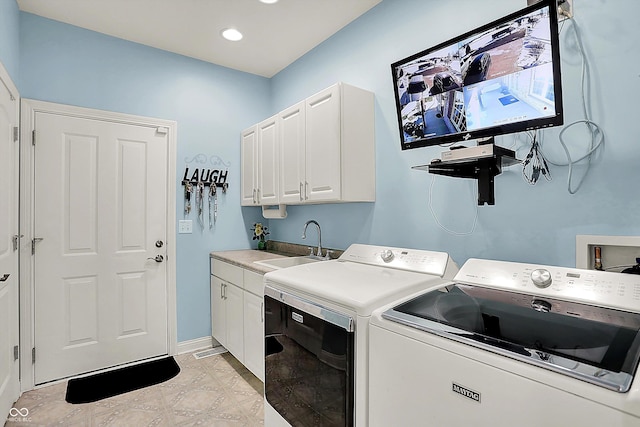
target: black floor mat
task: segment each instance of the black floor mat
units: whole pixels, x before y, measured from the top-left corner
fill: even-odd
[[[73,404],[94,402],[102,399],[164,382],[174,377],[181,371],[173,356],[164,358],[85,377],[69,380],[66,395],[66,401]]]

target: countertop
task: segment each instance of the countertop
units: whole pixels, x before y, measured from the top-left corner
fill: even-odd
[[[263,250],[254,250],[249,249],[245,250],[236,250],[211,252],[209,257],[221,260],[240,267],[246,269],[262,274],[275,270],[273,269],[259,264],[255,264],[254,262],[277,258],[281,258],[289,256]]]
[[[255,264],[255,261],[260,261],[291,256],[305,256],[309,254],[308,246],[295,244],[273,241],[267,241],[267,250],[255,250],[249,249],[241,250],[215,251],[210,253],[210,257],[221,260],[258,273],[263,274],[274,270],[273,268],[267,267],[259,264]],[[329,248],[332,252],[331,257],[336,258],[340,256],[343,251]]]

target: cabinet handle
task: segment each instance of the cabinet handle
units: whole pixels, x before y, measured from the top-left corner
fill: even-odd
[[[308,199],[309,195],[308,197],[308,183],[309,182],[305,181],[305,200]]]
[[[259,205],[260,201],[260,189],[257,189],[257,202]]]
[[[264,302],[261,302],[261,323],[264,323]]]
[[[300,196],[300,201],[303,201],[304,200],[303,191],[303,183],[301,180],[300,185],[300,190],[299,194]]]
[[[224,298],[226,301],[227,297],[227,285],[225,282],[224,287]]]
[[[224,283],[221,283],[220,290],[220,298],[223,299],[224,299],[223,288],[224,290]]]
[[[252,197],[254,205],[255,204],[257,203],[256,198],[256,190],[254,187]]]

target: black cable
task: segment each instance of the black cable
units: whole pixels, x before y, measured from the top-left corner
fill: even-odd
[[[522,161],[523,169],[522,171],[525,181],[532,185],[536,184],[541,174],[549,181],[552,179],[549,168],[543,154],[542,153],[537,138],[537,132],[535,132],[531,137],[532,141],[531,148],[524,160]]]

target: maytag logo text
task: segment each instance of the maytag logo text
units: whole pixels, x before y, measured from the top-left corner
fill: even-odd
[[[452,391],[461,395],[467,398],[475,401],[479,403],[480,403],[481,399],[481,394],[472,390],[466,388],[455,383],[452,383]]]

